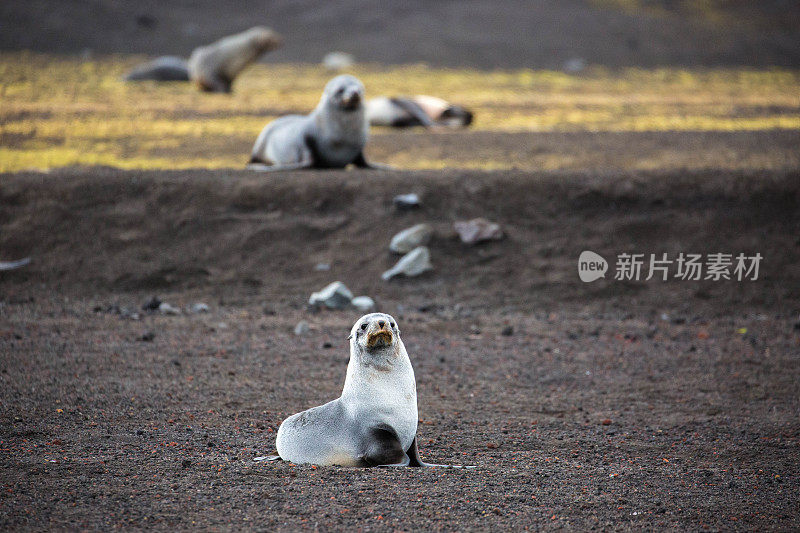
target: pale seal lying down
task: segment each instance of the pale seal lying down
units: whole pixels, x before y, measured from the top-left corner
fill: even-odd
[[[380,97],[368,100],[366,104],[366,111],[368,122],[373,126],[386,126],[399,128],[417,126],[423,126],[429,128],[458,128],[470,126],[473,119],[473,113],[465,108],[435,97],[423,95],[418,95],[410,98],[398,97]]]

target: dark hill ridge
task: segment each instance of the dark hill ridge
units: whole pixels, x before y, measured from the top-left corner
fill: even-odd
[[[579,58],[588,63],[609,66],[800,66],[800,3],[785,0],[714,2],[695,3],[664,0],[639,2],[644,6],[634,10],[619,8],[624,3],[609,1],[549,0],[534,2],[512,0],[499,3],[486,0],[428,2],[415,0],[398,3],[380,3],[349,0],[332,3],[288,0],[266,1],[216,1],[174,2],[102,0],[32,0],[0,3],[0,49],[24,49],[60,53],[92,53],[189,54],[194,47],[257,24],[268,24],[286,36],[286,46],[265,59],[277,62],[318,62],[330,50],[352,52],[359,61],[394,63],[426,62],[438,66],[464,66],[482,68],[561,68],[567,60]]]

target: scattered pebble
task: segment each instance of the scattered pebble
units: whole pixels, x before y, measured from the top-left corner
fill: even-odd
[[[142,310],[147,311],[154,311],[158,310],[162,302],[158,297],[154,296],[142,306]]]
[[[612,421],[609,419],[603,419],[601,423],[602,425],[607,426],[612,424]]]
[[[322,343],[322,348],[327,349],[332,348],[333,346],[331,342],[327,341],[326,341]]]
[[[138,340],[145,342],[151,342],[153,341],[155,336],[154,332],[150,331],[148,331],[141,335]]]
[[[28,265],[30,262],[30,256],[22,259],[13,261],[0,261],[0,271],[4,271],[13,270]]]
[[[302,320],[295,326],[294,331],[295,335],[299,335],[297,336],[303,335],[309,332],[310,328],[309,323],[303,320]]]
[[[314,269],[317,271],[329,271],[331,267],[330,264],[326,263],[319,263],[315,265]]]
[[[581,72],[586,69],[587,63],[585,59],[580,57],[574,57],[569,59],[563,63],[563,71],[570,74],[576,74]]]
[[[351,304],[357,309],[362,312],[367,312],[375,308],[376,304],[372,298],[368,296],[359,296],[352,299]]]
[[[426,245],[430,240],[433,234],[433,229],[429,224],[421,223],[406,229],[396,234],[392,239],[389,247],[391,251],[403,254],[407,253],[419,246]]]
[[[500,333],[504,336],[511,336],[515,333],[514,332],[513,326],[507,325],[509,326],[505,326]]]
[[[398,275],[404,275],[410,277],[419,275],[433,268],[430,261],[430,252],[428,248],[424,246],[420,246],[403,256],[396,264],[396,265],[382,274],[382,279],[387,280]]]
[[[350,305],[353,298],[352,292],[339,280],[330,284],[321,290],[312,294],[309,300],[310,305],[316,307],[324,306],[333,309],[343,309]]]
[[[158,308],[159,312],[166,315],[177,315],[181,314],[181,310],[173,306],[166,302],[162,302]]]
[[[206,304],[201,302],[200,302],[193,304],[190,308],[190,312],[194,314],[207,313],[210,311],[210,307]]]
[[[415,209],[420,207],[421,203],[419,196],[415,193],[408,193],[395,196],[393,200],[394,206],[399,210],[408,210]]]
[[[355,63],[355,59],[353,55],[348,53],[338,51],[334,51],[325,55],[322,62],[325,68],[329,70],[340,71],[352,67]]]
[[[468,221],[458,221],[454,223],[454,227],[462,242],[466,244],[476,244],[480,242],[491,240],[498,240],[502,239],[504,235],[498,223],[491,222],[483,218],[476,218]]]

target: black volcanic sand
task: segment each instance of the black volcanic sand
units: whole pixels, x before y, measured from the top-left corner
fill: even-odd
[[[0,525],[1,529],[254,529],[415,530],[518,529],[797,529],[800,449],[800,240],[800,175],[795,171],[626,173],[420,172],[311,172],[264,176],[240,171],[126,172],[100,168],[0,176],[0,249],[5,260],[31,255],[29,267],[0,275]],[[354,311],[310,311],[304,305],[311,292],[338,278],[358,294],[368,294],[398,319],[417,374],[421,421],[418,436],[427,461],[476,465],[474,470],[320,468],[251,460],[274,451],[274,434],[284,416],[337,397],[345,376],[348,328],[360,314]],[[613,260],[617,253],[760,252],[764,258],[758,281],[578,281],[577,256],[587,248]],[[393,233],[424,220],[437,229],[431,248],[435,271],[416,278],[382,282],[379,274],[395,261],[386,248]],[[507,239],[473,248],[456,241],[452,221],[482,215],[503,224]],[[210,313],[167,316],[140,309],[154,295],[179,308],[206,302]],[[423,196],[423,209],[397,214],[390,201],[395,194],[414,191]],[[300,319],[309,321],[310,333],[297,337],[292,331]],[[315,271],[316,263],[330,263],[331,271]]]

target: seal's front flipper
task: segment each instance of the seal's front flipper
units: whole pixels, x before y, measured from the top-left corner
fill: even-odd
[[[475,466],[449,465],[426,463],[420,458],[418,449],[416,435],[409,449],[406,453],[409,459],[409,462],[407,466],[414,467],[429,467],[452,468],[467,468],[465,469],[475,468]]]
[[[267,461],[271,461],[282,460],[282,458],[278,455],[273,455],[269,456],[263,456],[255,457],[253,460],[256,462]]]
[[[359,462],[361,466],[386,466],[402,464],[405,459],[405,455],[396,431],[390,426],[386,424],[380,424],[379,426],[371,428],[363,442],[363,452],[359,458]]]
[[[379,170],[397,170],[396,168],[389,165],[382,164],[376,163],[371,163],[366,160],[362,152],[360,152],[357,157],[353,161],[353,165],[359,168]]]

